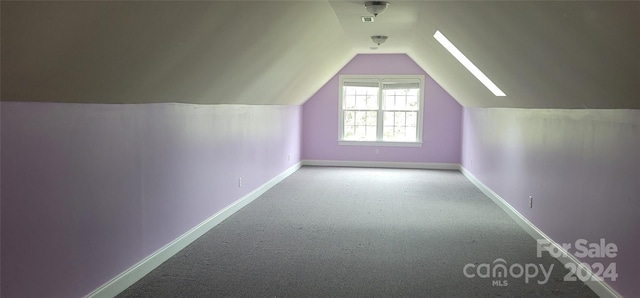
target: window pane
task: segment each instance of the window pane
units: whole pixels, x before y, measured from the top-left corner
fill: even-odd
[[[388,141],[396,141],[400,142],[417,141],[417,112],[384,112],[383,131],[383,140]]]
[[[365,140],[366,138],[366,126],[357,126],[355,132],[355,136],[357,140]]]
[[[418,97],[419,89],[392,89],[390,90],[384,90],[383,95],[384,96],[383,100],[385,105],[383,109],[392,110],[418,110]]]
[[[385,104],[384,108],[387,109],[397,109],[396,107],[396,103],[395,90],[384,90],[383,95],[384,102]]]
[[[395,126],[405,126],[405,113],[403,112],[395,112]]]
[[[376,87],[372,87],[352,86],[346,86],[344,87],[345,91],[345,94],[350,95],[362,95],[373,94],[377,94],[378,88]]]
[[[396,139],[400,140],[404,139],[406,131],[407,130],[403,127],[396,127],[395,130],[395,135]]]
[[[357,95],[356,97],[355,95],[356,101],[356,108],[359,109],[366,109],[366,102],[367,98],[366,95]]]
[[[417,125],[417,112],[407,112],[406,115],[406,125],[409,127],[416,127]]]
[[[394,113],[392,112],[384,112],[383,121],[383,126],[393,126],[394,124]]]
[[[370,125],[374,126],[374,130],[377,123],[377,112],[367,112],[366,120],[366,124],[372,126]]]
[[[390,140],[392,139],[394,134],[393,127],[384,127],[383,134],[383,139],[386,140]]]
[[[351,87],[349,87],[345,86],[343,90],[344,94],[347,95],[355,95],[356,91],[355,88]]]
[[[406,141],[416,141],[417,139],[417,128],[415,127],[407,127],[406,130]]]
[[[367,109],[378,109],[378,106],[377,95],[375,96],[369,96],[367,99],[366,105]]]
[[[367,112],[363,111],[357,111],[356,114],[356,124],[359,125],[366,125],[366,118]]]
[[[396,108],[400,110],[402,110],[406,109],[406,98],[404,97],[397,97],[396,100]]]
[[[364,95],[368,95],[377,94],[378,92],[378,88],[376,87],[352,87],[356,89],[356,93],[359,94]]]
[[[418,108],[418,96],[413,96],[407,96],[407,108],[413,110],[417,110]]]
[[[378,87],[348,86],[344,86],[344,105],[345,109],[360,109],[364,110],[366,109],[370,110],[374,109],[378,109]]]
[[[355,116],[353,111],[345,111],[344,114],[344,124],[347,125],[354,125],[355,123]]]
[[[354,109],[356,106],[356,99],[354,95],[347,95],[345,98],[345,108],[348,109]]]
[[[368,140],[375,141],[377,137],[376,126],[366,126],[366,131],[367,131],[366,135],[366,139]]]
[[[344,129],[344,139],[354,139],[355,135],[355,126],[345,126]]]

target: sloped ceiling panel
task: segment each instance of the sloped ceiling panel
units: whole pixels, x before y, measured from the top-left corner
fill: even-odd
[[[465,106],[539,108],[640,108],[640,2],[568,1],[479,1],[475,2],[455,1],[432,1],[423,4],[413,43],[407,53],[454,97]],[[497,97],[492,94],[451,56],[432,36],[437,29],[445,35],[492,80],[506,93],[507,97]]]
[[[234,1],[198,2],[194,1],[112,2],[2,2],[2,100],[27,101],[129,103],[166,102],[256,104],[300,104],[308,98],[355,55],[329,4],[323,1],[300,2],[296,1]]]
[[[267,104],[298,104],[304,102],[357,53],[407,53],[464,106],[538,108],[640,108],[640,1],[391,1],[391,6],[372,23],[362,23],[359,17],[368,15],[361,1],[266,1],[182,1],[90,2],[86,1],[2,2],[2,100],[125,103],[165,102]],[[491,79],[506,93],[506,97],[495,97],[432,38],[435,30],[440,30]],[[368,36],[387,33],[390,39],[376,50],[369,49],[373,44]]]

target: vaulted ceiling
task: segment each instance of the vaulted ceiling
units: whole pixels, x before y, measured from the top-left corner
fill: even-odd
[[[376,18],[374,23],[362,23],[361,16],[368,16],[362,1],[262,1],[68,1],[1,1],[1,100],[106,103],[132,103],[175,102],[213,104],[302,104],[358,53],[406,53],[464,106],[539,108],[640,108],[640,2],[588,1],[391,1],[390,7]],[[495,97],[433,38],[435,30],[440,30],[472,61],[506,93],[505,97]],[[374,51],[370,35],[389,35],[389,40]]]

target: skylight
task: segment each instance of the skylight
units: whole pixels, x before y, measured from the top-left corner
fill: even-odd
[[[461,51],[457,48],[438,30],[434,33],[434,38],[438,41],[464,66],[482,83],[496,96],[506,96],[504,92],[499,89],[493,82],[472,63]]]

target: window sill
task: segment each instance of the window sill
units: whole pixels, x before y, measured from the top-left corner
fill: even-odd
[[[399,147],[422,147],[423,142],[396,142],[374,141],[352,141],[338,140],[338,145],[351,146],[376,146]]]

